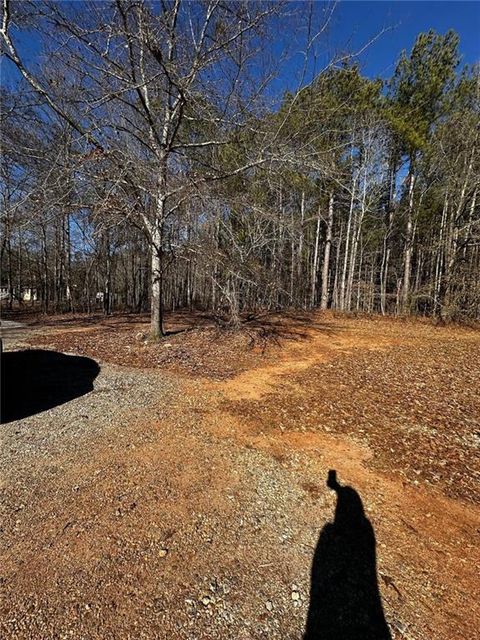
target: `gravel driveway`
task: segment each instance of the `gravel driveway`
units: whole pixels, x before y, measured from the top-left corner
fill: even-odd
[[[60,458],[76,456],[90,446],[94,446],[95,440],[115,430],[121,436],[122,426],[138,415],[144,415],[165,403],[176,387],[172,380],[158,372],[131,370],[110,365],[101,365],[99,374],[93,382],[93,391],[40,413],[1,425],[0,467],[4,478],[12,475],[18,477],[21,469],[29,469],[33,465],[47,466]]]

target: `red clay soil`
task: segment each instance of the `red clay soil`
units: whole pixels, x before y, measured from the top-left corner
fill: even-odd
[[[334,516],[335,494],[324,485],[329,468],[359,493],[376,538],[378,587],[392,638],[451,640],[478,637],[480,591],[478,577],[480,398],[480,335],[475,330],[458,327],[436,327],[428,323],[297,315],[252,323],[238,333],[220,331],[203,319],[201,328],[192,328],[192,317],[178,315],[166,327],[181,331],[157,343],[148,342],[146,319],[116,318],[94,322],[72,322],[36,330],[29,343],[98,359],[106,377],[134,371],[169,387],[167,401],[151,392],[151,404],[125,414],[102,432],[47,464],[37,462],[21,469],[30,487],[21,490],[4,520],[6,545],[2,547],[0,581],[5,638],[77,638],[301,639],[311,601],[310,570],[319,533]],[[13,424],[12,443],[19,431],[28,442],[35,418]],[[55,429],[66,421],[58,407],[49,418]],[[6,479],[3,493],[10,500],[16,482]]]

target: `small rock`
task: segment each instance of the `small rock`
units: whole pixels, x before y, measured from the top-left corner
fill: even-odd
[[[407,625],[404,624],[400,621],[396,620],[392,623],[395,627],[402,635],[405,634],[405,633],[407,629]]]
[[[167,556],[168,554],[168,549],[164,548],[163,548],[159,550],[158,555],[161,558],[163,558]]]
[[[300,599],[300,595],[298,591],[292,591],[291,596],[292,600],[294,601],[298,601]]]
[[[267,601],[265,605],[267,610],[271,612],[273,609],[273,603],[271,601]]]
[[[196,605],[193,599],[186,599],[185,601],[187,609],[187,611],[189,614],[190,615],[194,615],[196,612]]]

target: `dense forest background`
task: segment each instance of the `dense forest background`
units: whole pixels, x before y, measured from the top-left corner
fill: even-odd
[[[363,77],[354,52],[342,52],[317,71],[312,63],[330,18],[328,11],[318,16],[313,5],[298,5],[294,16],[290,4],[256,2],[144,2],[122,0],[98,3],[26,2],[4,4],[1,35],[4,69],[16,78],[2,87],[1,246],[2,288],[6,304],[14,305],[28,288],[45,311],[151,310],[153,335],[163,334],[163,311],[184,307],[206,309],[235,326],[243,311],[320,308],[373,313],[426,315],[446,320],[474,319],[480,316],[480,236],[479,67],[460,66],[457,34],[420,33],[410,52],[401,52],[392,77],[386,80]],[[294,89],[272,89],[283,68],[273,35],[289,28],[293,44],[302,40],[305,61]],[[40,44],[34,60],[22,54],[19,46],[34,31]]]

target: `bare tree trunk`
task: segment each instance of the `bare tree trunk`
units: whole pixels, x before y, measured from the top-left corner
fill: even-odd
[[[315,239],[315,245],[313,263],[312,267],[311,288],[311,307],[314,308],[316,301],[316,289],[317,281],[318,263],[319,245],[321,222],[321,210],[319,205],[318,209],[316,230]]]
[[[454,285],[454,278],[456,267],[458,246],[459,244],[459,229],[458,225],[465,205],[467,186],[473,167],[475,147],[473,145],[469,160],[456,210],[452,212],[449,237],[448,252],[446,263],[446,281],[444,306],[445,318],[450,319],[452,312],[452,301]],[[472,202],[474,208],[475,202],[475,193]]]
[[[465,226],[465,230],[463,248],[463,259],[465,260],[467,255],[468,241],[472,231],[473,216],[475,211],[477,195],[478,191],[478,187],[476,187],[473,194],[470,205],[469,215],[467,225]]]
[[[350,311],[353,292],[353,286],[357,253],[362,229],[363,220],[365,212],[367,184],[366,167],[365,169],[365,174],[363,186],[361,203],[359,215],[354,219],[353,230],[353,236],[351,248],[351,252],[347,285],[345,310]]]
[[[387,304],[386,300],[387,292],[387,287],[388,273],[390,253],[390,247],[388,247],[387,235],[385,235],[384,240],[382,255],[382,261],[380,271],[380,307],[382,315],[386,315],[386,310]]]
[[[356,189],[356,178],[353,179],[349,211],[346,234],[344,258],[340,290],[340,308],[343,312],[345,310],[346,294],[346,290],[347,272],[349,256],[351,230],[353,217],[355,193]]]
[[[435,317],[439,315],[440,309],[440,298],[444,257],[445,249],[445,231],[448,208],[448,190],[445,194],[440,227],[438,245],[436,255],[436,260],[434,282],[433,307],[433,316]]]
[[[414,193],[415,175],[413,170],[413,166],[411,166],[409,177],[409,193],[407,215],[406,233],[405,240],[404,271],[402,297],[401,308],[402,312],[406,311],[409,303],[410,287],[411,268],[413,248],[413,219],[414,197]]]
[[[73,312],[74,308],[72,281],[71,254],[71,245],[70,222],[70,217],[68,212],[65,217],[65,240],[64,244],[65,258],[65,275],[66,289],[67,307],[68,311]]]
[[[218,266],[218,263],[216,255],[213,262],[213,269],[212,288],[211,292],[212,300],[212,309],[215,314],[217,310],[217,298],[216,294],[217,290]],[[214,227],[214,231],[215,237],[214,242],[215,254],[217,254],[219,247],[219,222],[215,221]]]
[[[358,278],[357,286],[356,305],[356,310],[358,313],[360,306],[360,298],[362,278],[363,256],[363,242],[360,241],[360,255],[359,259]]]
[[[295,303],[293,294],[294,290],[294,283],[295,261],[295,252],[294,229],[294,225],[293,212],[292,210],[291,219],[291,258],[290,281],[290,296],[291,304]]]
[[[372,261],[370,277],[370,285],[369,290],[370,288],[369,294],[370,292],[368,303],[368,308],[367,306],[368,313],[373,313],[374,309],[375,299],[375,285],[374,276],[375,272],[376,254]]]
[[[299,239],[297,255],[297,289],[301,295],[302,305],[304,301],[303,290],[304,290],[302,277],[303,267],[302,257],[303,253],[304,235],[305,202],[305,193],[303,190],[301,193],[300,220],[300,224]]]
[[[343,234],[344,224],[342,220],[339,236],[337,242],[337,246],[335,260],[335,272],[333,288],[333,305],[337,310],[339,307],[339,294],[338,285],[339,273],[340,255],[341,247],[343,240]]]
[[[44,225],[42,225],[42,256],[43,278],[44,300],[44,312],[47,313],[49,306],[49,290],[48,267],[47,238],[46,229]],[[19,286],[19,295],[21,301],[22,299],[22,293],[21,286]]]
[[[320,307],[322,310],[326,310],[328,306],[328,283],[329,277],[330,255],[332,241],[334,208],[334,195],[331,191],[329,199],[326,239],[324,252],[324,256],[322,272],[322,285],[321,302]]]
[[[388,222],[384,237],[383,244],[382,260],[380,270],[380,306],[382,315],[385,315],[387,311],[387,292],[389,268],[391,251],[390,242],[390,238],[393,226],[394,204],[395,188],[396,183],[397,167],[395,160],[391,157],[389,169],[389,181],[388,204]]]
[[[163,321],[164,321],[163,302],[163,259],[162,232],[160,220],[157,220],[152,233],[151,244],[151,321],[150,332],[152,338],[159,338],[165,336]],[[158,209],[162,209],[163,203],[159,205]]]
[[[7,252],[7,281],[8,301],[8,305],[9,309],[13,309],[14,287],[13,279],[12,258],[11,231],[11,224],[9,212],[8,207],[7,206],[6,210],[5,237],[4,242]]]

